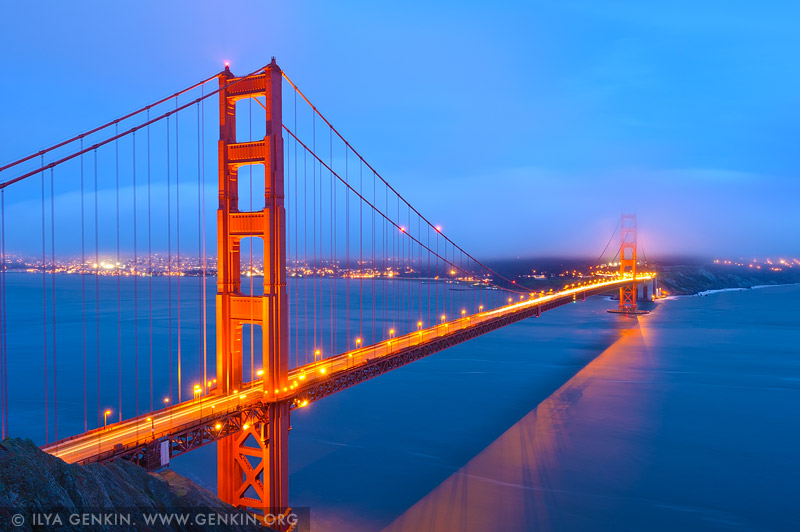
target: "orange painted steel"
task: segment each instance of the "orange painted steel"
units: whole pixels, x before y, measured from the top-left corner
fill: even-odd
[[[274,59],[262,72],[250,76],[233,85],[229,84],[236,79],[227,67],[220,77],[219,203],[218,216],[218,280],[216,327],[217,335],[217,395],[229,395],[243,388],[242,329],[245,323],[261,327],[264,376],[261,392],[267,400],[265,416],[251,424],[241,419],[241,430],[218,441],[218,497],[224,501],[257,514],[281,514],[288,506],[288,461],[289,403],[286,399],[288,384],[288,337],[285,242],[285,218],[283,180],[283,147],[281,107],[281,71]],[[264,294],[252,297],[241,293],[240,245],[242,238],[262,238],[264,245]],[[266,133],[264,140],[236,142],[236,101],[245,98],[256,98],[265,97]],[[255,212],[240,212],[238,198],[238,174],[240,166],[262,163],[265,173],[264,210]],[[256,459],[256,466],[248,457]]]
[[[623,277],[629,276],[633,279],[632,283],[621,286],[619,292],[619,312],[636,313],[637,309],[636,265],[637,261],[637,249],[636,218],[636,214],[623,214],[621,219],[620,228],[620,276]]]

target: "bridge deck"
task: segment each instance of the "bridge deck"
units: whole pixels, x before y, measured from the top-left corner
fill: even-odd
[[[289,387],[284,390],[263,390],[263,382],[259,380],[244,384],[237,393],[225,395],[212,394],[58,441],[45,446],[43,450],[70,463],[108,460],[118,456],[129,456],[135,451],[162,440],[170,442],[170,454],[178,454],[240,430],[250,417],[263,416],[262,404],[277,400],[291,401],[292,407],[300,407],[326,396],[471,338],[584,297],[606,292],[632,280],[616,279],[576,287],[540,297],[533,297],[498,308],[467,316],[289,370]],[[648,281],[652,276],[637,276],[637,281]]]

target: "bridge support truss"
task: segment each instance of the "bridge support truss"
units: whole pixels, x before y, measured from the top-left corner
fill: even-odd
[[[249,423],[242,419],[240,430],[218,441],[218,495],[221,500],[257,514],[282,513],[288,506],[288,462],[289,405],[284,396],[288,381],[288,336],[285,243],[285,220],[283,174],[282,102],[281,95],[282,73],[274,59],[262,73],[237,79],[227,67],[220,77],[219,203],[218,216],[218,262],[216,331],[217,335],[217,393],[230,394],[242,389],[243,369],[242,329],[245,323],[261,327],[264,393],[269,397],[266,415]],[[264,246],[264,295],[245,296],[241,291],[240,243],[243,238],[262,238]],[[236,102],[244,98],[265,98],[266,132],[264,140],[243,142],[236,141]],[[240,167],[255,164],[264,165],[265,205],[262,211],[242,212],[238,207],[238,173]]]

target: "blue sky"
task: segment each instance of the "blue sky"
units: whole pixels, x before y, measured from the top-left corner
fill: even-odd
[[[795,66],[800,47],[800,5],[793,2],[600,2],[567,0],[559,2],[402,2],[226,2],[224,11],[211,2],[84,2],[4,3],[0,10],[0,37],[7,80],[0,86],[2,162],[9,161],[168,94],[217,71],[227,59],[235,72],[244,73],[268,62],[272,55],[337,127],[398,190],[467,249],[482,257],[568,254],[597,256],[604,246],[620,212],[637,212],[643,244],[650,255],[800,256],[799,166],[800,71]]]

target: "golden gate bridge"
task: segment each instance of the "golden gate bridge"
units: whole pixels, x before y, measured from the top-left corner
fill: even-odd
[[[273,60],[270,64],[238,78],[229,69],[96,128],[0,167],[0,359],[3,438],[14,432],[9,418],[9,358],[39,355],[41,375],[13,375],[27,384],[25,392],[43,405],[43,450],[74,464],[126,459],[152,470],[166,466],[171,458],[213,442],[217,444],[218,497],[260,515],[288,509],[288,446],[290,411],[472,338],[586,297],[619,290],[619,313],[636,315],[637,284],[656,283],[654,274],[637,272],[636,219],[624,214],[620,222],[619,273],[544,293],[524,288],[467,253],[393,188],[317,109]],[[207,217],[205,168],[215,159],[218,171],[216,221]],[[35,307],[35,315],[6,304],[9,289]],[[216,258],[205,248],[212,235],[216,234]],[[26,275],[35,282],[8,282],[12,275]],[[37,250],[27,260],[12,249]],[[213,134],[217,147],[206,149]]]

